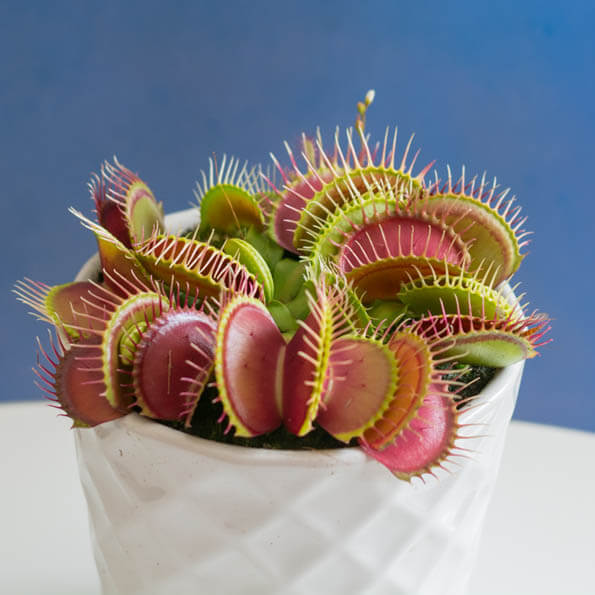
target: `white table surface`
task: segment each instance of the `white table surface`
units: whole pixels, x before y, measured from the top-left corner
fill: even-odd
[[[500,475],[488,513],[483,539],[470,589],[470,595],[595,595],[595,434],[513,421],[509,434]],[[99,587],[88,537],[85,505],[77,473],[72,434],[68,430],[68,420],[56,418],[56,411],[41,402],[0,405],[0,594],[12,595],[98,595]]]

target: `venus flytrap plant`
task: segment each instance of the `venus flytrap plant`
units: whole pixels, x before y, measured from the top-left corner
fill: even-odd
[[[249,171],[247,162],[240,168],[238,159],[232,157],[228,160],[225,154],[219,168],[213,158],[209,159],[209,171],[208,178],[205,172],[201,172],[202,182],[197,182],[195,192],[201,213],[199,229],[199,233],[203,238],[211,235],[214,231],[224,236],[236,233],[246,226],[253,226],[260,230],[264,225],[264,212],[260,204],[266,191],[262,186],[258,170],[254,168]]]
[[[275,440],[278,447],[308,447],[316,434],[324,446],[357,445],[401,478],[425,477],[460,452],[460,417],[473,399],[458,398],[470,366],[502,367],[535,355],[548,329],[548,318],[511,299],[504,284],[519,267],[527,241],[519,206],[486,177],[454,179],[449,168],[446,181],[425,182],[432,163],[416,171],[411,138],[398,158],[396,129],[374,145],[365,131],[366,114],[375,94],[371,91],[359,105],[355,131],[347,130],[344,145],[337,130],[331,151],[324,148],[319,131],[313,139],[304,135],[299,151],[286,144],[289,166],[272,156],[278,179],[234,158],[211,159],[196,188],[200,212],[200,226],[185,235],[166,234],[162,209],[145,182],[118,162],[105,163],[89,184],[98,222],[71,210],[97,238],[101,269],[97,279],[52,287],[26,279],[16,284],[17,298],[32,308],[37,317],[57,328],[46,349],[40,341],[37,374],[41,387],[78,428],[108,422],[131,411],[204,436],[212,425],[222,440],[258,445]]]
[[[127,247],[146,238],[154,228],[163,229],[163,212],[162,205],[156,201],[149,187],[132,172],[122,165],[114,157],[114,165],[106,161],[101,168],[101,176],[93,175],[89,184],[89,188],[95,203],[95,211],[100,225],[109,230]]]

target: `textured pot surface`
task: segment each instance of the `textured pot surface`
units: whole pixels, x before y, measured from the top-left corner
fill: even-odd
[[[90,429],[75,430],[81,478],[89,508],[93,544],[104,593],[306,594],[367,593],[463,594],[473,564],[483,518],[497,474],[507,426],[512,414],[522,372],[521,363],[500,372],[482,393],[480,405],[463,416],[462,423],[487,424],[478,430],[484,437],[461,441],[473,451],[452,474],[439,471],[440,478],[407,483],[397,479],[376,461],[367,458],[359,449],[320,451],[270,451],[229,446],[192,437],[133,415]]]

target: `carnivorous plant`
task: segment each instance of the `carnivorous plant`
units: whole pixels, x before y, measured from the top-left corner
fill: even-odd
[[[426,475],[456,453],[461,416],[472,400],[460,396],[468,366],[502,367],[535,355],[548,328],[548,318],[523,306],[506,285],[521,263],[528,236],[521,210],[510,195],[485,177],[430,173],[433,163],[417,169],[410,140],[399,154],[396,129],[374,143],[365,131],[365,117],[374,94],[370,91],[359,105],[356,127],[335,135],[331,149],[323,146],[321,135],[303,136],[299,149],[286,144],[287,164],[273,156],[273,168],[249,167],[234,158],[213,159],[195,187],[201,223],[181,236],[167,233],[162,208],[145,182],[117,161],[105,163],[89,183],[97,220],[70,209],[97,238],[101,266],[96,278],[52,287],[26,279],[16,284],[17,297],[56,329],[45,346],[40,340],[36,371],[38,384],[77,427],[94,426],[133,412],[189,429],[199,416],[210,415],[229,437],[252,439],[280,430],[301,440],[314,431],[331,435],[337,443],[357,445],[403,479]]]

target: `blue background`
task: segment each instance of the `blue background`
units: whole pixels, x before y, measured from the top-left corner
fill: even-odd
[[[146,2],[2,2],[0,6],[0,99],[1,303],[2,331],[0,400],[36,399],[41,396],[33,384],[34,336],[46,332],[9,293],[15,280],[27,276],[53,284],[70,281],[82,261],[95,250],[93,239],[66,210],[71,205],[90,214],[92,205],[85,186],[90,173],[114,154],[147,181],[169,212],[187,207],[194,199],[191,188],[210,155],[226,152],[254,162],[267,161],[269,151],[283,154],[282,140],[295,143],[302,130],[312,132],[318,124],[325,134],[354,123],[355,104],[370,87],[378,92],[368,120],[368,131],[378,137],[387,125],[398,125],[403,138],[415,131],[423,163],[436,158],[440,173],[448,162],[456,169],[466,163],[468,173],[487,171],[517,195],[534,233],[529,255],[516,275],[532,304],[553,317],[553,343],[527,364],[516,418],[595,431],[595,397],[593,387],[594,195],[595,83],[594,7],[592,2],[413,2],[387,1],[351,2]]]

